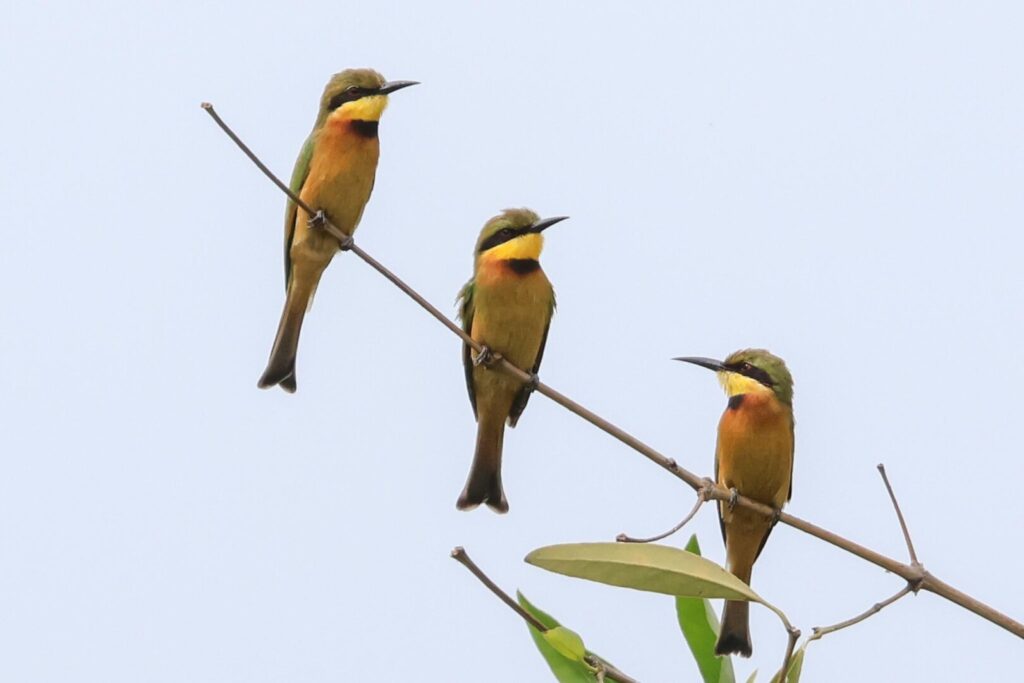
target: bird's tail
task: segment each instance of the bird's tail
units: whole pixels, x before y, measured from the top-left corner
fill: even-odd
[[[726,601],[723,611],[719,637],[715,646],[715,655],[721,655],[738,654],[748,658],[752,653],[752,647],[749,631],[749,601]]]
[[[500,417],[496,419],[480,413],[478,421],[478,430],[475,455],[465,486],[457,501],[456,507],[460,510],[471,510],[483,502],[495,512],[502,513],[508,512],[509,506],[503,491],[501,479],[501,463],[504,429],[504,420]]]
[[[258,383],[258,387],[263,389],[278,385],[287,392],[294,393],[296,389],[295,368],[297,349],[302,325],[312,292],[309,286],[302,286],[299,280],[293,277],[289,287],[278,330],[266,368]]]
[[[728,570],[746,584],[750,583],[753,565],[771,530],[771,526],[744,510],[737,510],[732,513],[732,519],[726,530],[726,557]],[[720,655],[737,654],[748,658],[753,653],[749,629],[749,601],[726,601],[723,610],[719,637],[715,646],[715,654]]]

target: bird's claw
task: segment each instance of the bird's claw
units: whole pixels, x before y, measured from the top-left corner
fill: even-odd
[[[729,488],[730,494],[727,503],[729,510],[732,510],[736,505],[738,501],[739,495],[738,491],[735,487]]]
[[[473,361],[474,366],[482,366],[488,369],[501,359],[500,354],[491,350],[487,345],[483,345]]]
[[[535,373],[531,373],[528,380],[524,383],[524,387],[527,391],[531,393],[537,390],[540,382],[539,376]]]
[[[317,210],[317,212],[307,220],[307,226],[312,230],[323,230],[326,226],[327,218],[325,212],[322,210]]]

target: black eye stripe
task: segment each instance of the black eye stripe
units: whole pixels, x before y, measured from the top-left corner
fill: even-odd
[[[505,228],[493,234],[484,241],[477,252],[482,253],[490,249],[524,234],[529,231],[529,227],[516,229]]]
[[[748,363],[741,362],[727,365],[725,366],[727,370],[749,377],[768,387],[774,387],[774,383],[767,372]]]
[[[344,91],[333,96],[329,102],[329,109],[334,110],[348,102],[355,101],[372,93],[369,89],[356,87],[347,89]]]

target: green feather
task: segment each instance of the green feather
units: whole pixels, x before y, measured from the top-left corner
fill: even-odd
[[[459,318],[462,322],[462,326],[467,335],[471,334],[473,318],[473,298],[475,286],[474,280],[470,279],[462,289],[457,298],[459,306]],[[463,343],[463,361],[468,393],[475,417],[477,414],[476,410],[475,389],[473,379],[473,363],[471,347]]]
[[[306,140],[297,159],[291,178],[289,187],[296,195],[300,194],[309,172],[314,149],[317,130],[314,130]],[[293,238],[298,205],[289,199],[286,208],[285,227],[284,260],[286,291],[290,280],[291,265],[290,260],[290,251]]]

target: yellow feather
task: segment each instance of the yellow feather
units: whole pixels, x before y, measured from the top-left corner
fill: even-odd
[[[488,250],[481,255],[481,259],[485,261],[497,261],[513,259],[530,259],[535,260],[539,258],[543,247],[543,236],[538,233],[528,233],[498,245]]]
[[[725,371],[721,371],[717,373],[719,381],[728,396],[731,397],[738,395],[760,393],[772,393],[772,389],[762,384],[756,380],[738,373]]]
[[[388,97],[384,95],[371,95],[351,102],[347,102],[333,112],[330,118],[339,118],[352,120],[373,121],[379,121],[388,103]]]

